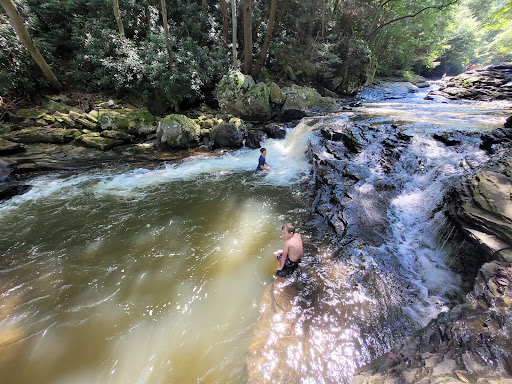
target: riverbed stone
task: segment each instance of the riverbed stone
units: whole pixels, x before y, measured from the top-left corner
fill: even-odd
[[[20,143],[18,143],[7,140],[0,138],[0,154],[5,155],[3,154],[8,154],[22,151],[24,150],[24,146]]]
[[[439,90],[430,92],[429,95],[440,95],[450,99],[476,99],[483,100],[512,99],[512,64],[498,64],[474,68],[468,70],[463,73],[452,78],[445,79],[444,85],[439,88]]]
[[[115,147],[123,144],[125,142],[122,140],[118,140],[105,137],[102,137],[98,135],[91,134],[87,134],[80,137],[80,141],[82,141],[85,145],[105,151],[111,149]]]
[[[136,137],[133,135],[131,135],[124,132],[111,130],[106,130],[101,132],[101,136],[112,139],[118,140],[122,140],[125,142],[130,142]]]
[[[507,248],[512,242],[512,201],[511,197],[512,185],[512,157],[508,156],[502,160],[480,171],[477,175],[470,177],[458,187],[452,198],[448,212],[449,216],[464,233],[474,242],[483,248],[489,256],[502,257],[500,250]]]
[[[78,130],[74,129],[54,128],[46,127],[34,127],[30,128],[27,128],[4,135],[8,140],[21,143],[65,143],[74,140],[80,133]]]
[[[11,121],[14,123],[18,123],[22,122],[26,120],[36,120],[44,117],[48,112],[49,111],[45,109],[35,108],[29,108],[25,109],[19,109],[15,111],[15,113],[11,115]]]
[[[157,138],[159,142],[171,148],[190,148],[198,145],[200,134],[200,126],[193,120],[183,115],[171,114],[160,121],[157,131]]]

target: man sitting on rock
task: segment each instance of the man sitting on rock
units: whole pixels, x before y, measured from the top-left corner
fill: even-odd
[[[300,234],[295,233],[295,226],[291,223],[287,223],[282,226],[282,235],[286,240],[284,241],[283,250],[279,250],[273,253],[273,254],[280,263],[277,269],[276,274],[277,276],[284,277],[290,274],[296,269],[303,254],[303,242]]]

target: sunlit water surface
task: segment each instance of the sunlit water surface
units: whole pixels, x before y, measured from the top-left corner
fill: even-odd
[[[479,130],[499,127],[511,109],[507,106],[479,103],[424,101],[425,90],[413,95],[393,90],[366,93],[365,106],[354,113],[325,118],[345,122],[350,118],[373,125],[396,124],[413,137],[400,165],[387,174],[380,168],[378,142],[365,148],[352,164],[363,176],[352,192],[361,212],[370,218],[378,183],[390,176],[400,188],[385,213],[388,225],[381,247],[349,251],[358,256],[335,261],[327,248],[306,255],[303,271],[287,281],[274,280],[275,263],[271,253],[282,246],[280,227],[285,222],[305,223],[311,203],[299,192],[312,166],[304,159],[308,143],[316,138],[310,131],[322,126],[322,117],[304,121],[283,140],[267,140],[268,160],[273,169],[269,174],[254,174],[259,151],[244,149],[211,157],[195,157],[150,168],[111,168],[79,174],[57,174],[35,178],[31,191],[0,205],[0,376],[5,383],[239,383],[248,381],[246,362],[248,351],[256,351],[262,381],[280,383],[289,371],[294,382],[313,383],[348,382],[356,368],[389,349],[395,340],[444,311],[460,284],[432,237],[438,223],[432,213],[440,201],[448,180],[487,160],[474,142],[464,143],[463,150],[447,148],[429,136],[445,129]],[[267,332],[256,350],[255,329]],[[283,310],[267,307],[265,294],[276,293],[271,302]],[[402,99],[385,99],[388,93]]]
[[[273,167],[272,174],[254,174],[260,150],[242,150],[212,158],[195,157],[177,164],[168,164],[149,169],[109,169],[77,175],[63,174],[38,177],[29,192],[0,206],[0,247],[2,254],[0,261],[0,376],[5,383],[138,383],[243,382],[246,349],[259,314],[258,307],[263,290],[270,281],[275,267],[272,252],[282,247],[281,226],[286,221],[304,222],[305,201],[295,186],[310,166],[304,159],[304,144],[270,139],[266,144],[270,155],[268,161]]]

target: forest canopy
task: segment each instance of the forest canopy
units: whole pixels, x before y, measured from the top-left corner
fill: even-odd
[[[365,63],[379,76],[407,75],[413,73],[431,76],[460,73],[468,64],[488,64],[512,60],[512,1],[486,0],[227,0],[178,0],[173,2],[159,0],[1,0],[0,27],[0,97],[29,97],[50,88],[116,93],[146,102],[154,99],[177,108],[205,98],[224,74],[233,66],[262,81],[272,80],[279,83],[295,82],[321,86],[362,70],[356,61],[364,57]],[[21,36],[24,28],[34,49]],[[14,12],[19,18],[17,27]]]

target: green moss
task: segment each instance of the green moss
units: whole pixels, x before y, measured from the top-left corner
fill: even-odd
[[[48,110],[44,109],[20,109],[15,112],[14,117],[16,120],[35,119],[33,120],[38,119],[44,117],[48,112]]]

